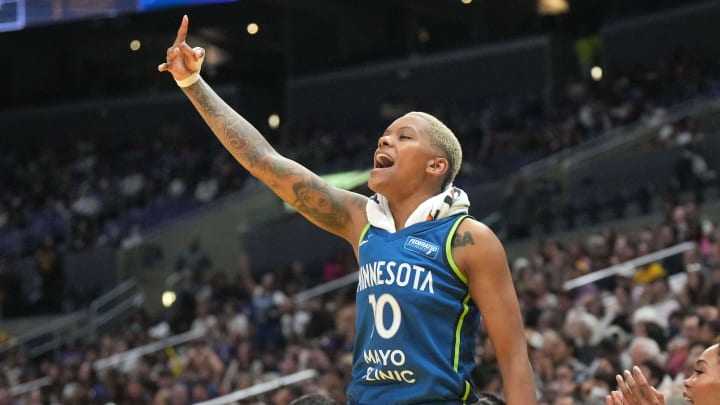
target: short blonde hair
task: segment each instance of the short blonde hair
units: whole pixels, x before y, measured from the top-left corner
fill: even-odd
[[[455,134],[440,120],[434,116],[425,112],[411,111],[405,115],[419,117],[428,122],[428,132],[431,136],[433,145],[441,150],[444,154],[449,164],[449,169],[447,174],[443,180],[440,188],[444,190],[452,183],[459,172],[462,162],[462,148]]]

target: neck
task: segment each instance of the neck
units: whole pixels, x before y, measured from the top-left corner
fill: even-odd
[[[419,205],[428,199],[434,196],[436,194],[424,193],[418,193],[416,194],[402,198],[393,198],[386,196],[388,200],[388,205],[391,211],[396,230],[404,229],[406,223],[411,214],[416,210]]]

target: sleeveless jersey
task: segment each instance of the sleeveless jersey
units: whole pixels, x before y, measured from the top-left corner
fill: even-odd
[[[353,352],[352,380],[348,388],[349,403],[355,405],[419,404],[468,404],[477,400],[472,387],[470,374],[474,367],[474,350],[481,316],[469,294],[466,277],[457,267],[451,257],[451,241],[457,228],[466,215],[457,215],[438,220],[420,222],[394,233],[368,225],[359,241],[359,273],[356,298],[357,312],[355,345]]]

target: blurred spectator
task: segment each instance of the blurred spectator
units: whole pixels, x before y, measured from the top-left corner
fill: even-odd
[[[682,320],[682,324],[680,334],[681,337],[687,342],[695,343],[700,341],[700,333],[701,329],[705,322],[702,316],[701,316],[696,312],[692,312],[686,314]],[[700,342],[706,344],[711,342]]]
[[[170,405],[190,405],[190,395],[187,387],[184,383],[180,382],[176,382],[172,387]]]
[[[141,226],[138,224],[133,224],[130,228],[128,235],[123,238],[120,244],[120,247],[125,250],[134,248],[141,245],[145,241],[141,231]]]
[[[284,346],[284,341],[281,324],[281,311],[288,302],[288,298],[275,283],[275,276],[271,273],[267,273],[262,276],[261,281],[253,290],[252,299],[252,304],[255,324],[257,328],[257,332],[255,346],[264,350],[268,348],[279,348]]]
[[[318,394],[306,394],[290,402],[289,405],[339,405],[336,401]]]
[[[24,304],[23,295],[20,277],[16,270],[12,259],[0,257],[0,313],[3,318],[17,317],[24,314]]]
[[[196,297],[195,311],[195,315],[190,327],[191,330],[199,332],[203,335],[208,334],[212,328],[214,328],[217,324],[217,319],[210,307],[211,305],[207,298],[201,297]]]
[[[219,187],[218,180],[214,177],[209,177],[202,180],[197,183],[194,194],[194,198],[201,203],[208,203],[214,200],[217,196],[219,191]]]
[[[202,248],[200,237],[196,235],[190,238],[185,248],[177,255],[175,263],[175,270],[181,272],[186,272],[190,273],[193,279],[197,281],[202,279],[206,271],[210,269],[211,265],[211,261],[209,256],[206,251]]]
[[[92,191],[90,185],[85,183],[81,185],[77,196],[71,204],[71,208],[74,214],[76,214],[81,217],[94,219],[99,215],[102,209],[102,202],[98,197],[96,192]]]
[[[650,338],[641,336],[636,336],[630,343],[630,345],[626,351],[625,364],[623,365],[624,369],[629,369],[633,365],[638,365],[648,361],[657,361],[664,362],[664,358],[657,342]]]
[[[507,237],[512,239],[519,238],[525,238],[530,236],[531,219],[529,215],[531,211],[532,202],[523,177],[517,173],[513,173],[510,178],[502,197],[502,214],[506,228]]]
[[[680,308],[680,304],[674,297],[670,288],[668,279],[663,276],[659,276],[652,279],[646,284],[639,302],[644,303],[654,310],[654,312],[657,317],[657,322],[665,329],[668,325],[669,317],[672,312]]]
[[[700,204],[680,203],[683,192],[702,204],[705,190],[717,181],[711,157],[702,153],[705,137],[694,119],[659,127],[660,145],[684,149],[675,167],[677,188],[667,200],[668,215],[664,224],[623,231],[607,229],[561,242],[550,235],[532,251],[510,262],[527,323],[538,329],[528,340],[537,381],[545,404],[591,401],[614,387],[613,372],[632,362],[641,362],[647,375],[668,391],[692,371],[693,361],[706,343],[720,332],[717,316],[720,293],[720,247],[714,222],[702,216]],[[355,305],[344,300],[354,289],[313,299],[302,306],[293,304],[293,295],[312,286],[304,263],[288,257],[289,272],[263,275],[256,286],[248,268],[220,276],[208,274],[213,262],[196,237],[176,256],[176,270],[185,272],[176,286],[177,302],[156,320],[130,319],[121,330],[95,339],[88,335],[46,358],[29,360],[21,353],[0,353],[0,362],[11,387],[36,377],[51,376],[52,385],[26,394],[18,403],[130,403],[187,404],[244,388],[300,369],[315,368],[321,373],[316,381],[272,392],[246,403],[286,403],[315,390],[344,405],[354,330]],[[0,309],[4,318],[26,312],[28,297],[9,253],[35,256],[39,275],[62,264],[61,256],[69,250],[81,251],[99,245],[129,247],[143,242],[140,231],[160,222],[159,210],[169,217],[238,189],[245,177],[209,146],[192,144],[171,120],[164,131],[172,148],[164,149],[143,140],[123,143],[109,153],[85,141],[70,148],[47,148],[35,162],[19,152],[0,151]],[[665,72],[646,72],[650,76],[668,73],[667,83],[651,85],[630,74],[621,74],[604,89],[578,83],[556,102],[540,103],[537,96],[500,98],[475,106],[448,106],[447,123],[456,123],[470,159],[458,180],[470,184],[503,178],[527,162],[576,146],[619,126],[636,123],[658,127],[667,117],[667,103],[701,93],[703,64],[692,54],[677,52]],[[509,238],[527,238],[537,228],[553,233],[560,218],[570,228],[600,222],[609,207],[616,219],[629,215],[632,196],[641,214],[650,214],[665,185],[646,183],[633,190],[598,190],[599,179],[587,178],[580,194],[568,195],[552,178],[533,183],[517,175],[508,180],[502,207]],[[293,139],[285,138],[280,145],[313,167],[367,166],[354,158],[359,148],[371,147],[361,128],[353,133],[312,126]],[[570,291],[562,289],[565,281],[666,248],[683,241],[700,241],[700,249],[641,266],[629,278],[623,274]],[[93,361],[191,328],[205,332],[204,340],[128,361],[119,368],[94,372]],[[476,389],[500,392],[501,384],[491,342],[484,336],[478,343]],[[317,270],[324,282],[336,279],[350,271],[354,257],[339,253]],[[13,404],[5,376],[0,377],[0,404]],[[336,153],[337,160],[315,151],[317,142]],[[44,298],[62,289],[46,290],[53,282],[43,283]],[[39,181],[38,173],[48,173],[53,181]],[[55,245],[40,243],[47,234]]]
[[[62,259],[51,235],[46,235],[40,247],[36,250],[35,257],[36,270],[40,278],[42,295],[40,303],[41,311],[48,313],[54,313],[61,312],[64,289],[64,277],[62,265]]]
[[[479,393],[478,395],[479,401],[475,405],[504,405],[505,401],[501,398],[491,393]]]
[[[327,282],[341,277],[345,274],[343,266],[342,252],[338,252],[330,258],[323,264],[322,271],[322,281]]]
[[[682,153],[675,163],[675,176],[677,180],[679,191],[684,192],[692,192],[694,201],[701,203],[705,200],[705,195],[704,191],[707,186],[716,180],[716,173],[710,166],[702,150],[701,141],[694,141],[684,146]]]

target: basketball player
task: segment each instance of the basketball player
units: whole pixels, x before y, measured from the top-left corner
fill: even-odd
[[[356,341],[354,346],[352,380],[348,388],[349,403],[368,405],[391,404],[466,404],[476,402],[470,375],[474,365],[473,351],[477,337],[481,313],[496,354],[504,385],[504,396],[509,405],[531,405],[537,402],[519,307],[503,247],[490,229],[467,215],[469,203],[465,193],[452,185],[462,161],[461,148],[454,134],[438,119],[426,113],[410,112],[391,123],[379,138],[368,185],[375,194],[370,198],[334,187],[300,164],[281,156],[250,123],[227,105],[199,75],[204,52],[201,48],[192,48],[185,42],[189,19],[184,16],[173,45],[167,50],[166,61],[157,68],[170,73],[219,140],[237,161],[313,224],[344,239],[352,245],[360,266],[357,293]]]
[[[683,381],[684,390],[683,397],[687,403],[695,405],[717,405],[720,400],[720,344],[716,343],[708,347],[704,351],[695,362],[693,373]],[[651,385],[639,367],[633,366],[632,371],[626,370],[621,374],[615,375],[618,383],[618,388],[607,395],[605,401],[606,405],[665,405],[664,395]]]

